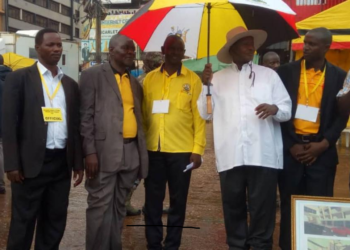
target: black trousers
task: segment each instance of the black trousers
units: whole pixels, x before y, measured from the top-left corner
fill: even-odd
[[[183,172],[183,171],[190,162],[191,153],[173,153],[149,152],[149,171],[148,176],[145,180],[145,216],[146,230],[147,248],[154,250],[163,249],[162,243],[163,237],[162,218],[163,202],[165,197],[166,187],[166,183],[168,182],[170,197],[170,207],[167,224],[167,235],[164,244],[164,249],[169,250],[175,250],[179,249],[181,243],[182,227],[184,225],[186,209],[187,198],[191,175],[191,171]]]
[[[35,226],[36,226],[35,250],[58,250],[65,229],[66,223],[69,193],[70,189],[70,175],[67,164],[65,150],[46,150],[45,160],[41,171],[37,177],[25,179],[22,184],[16,183],[11,183],[12,191],[12,212],[10,228],[8,240],[7,250],[29,250],[32,243]]]
[[[276,203],[276,190],[277,186],[278,170],[266,167],[250,166],[241,166],[220,173],[220,177],[222,197],[225,225],[229,250],[246,250],[250,249],[257,250],[272,250],[272,239],[275,225]],[[247,218],[247,212],[246,195],[248,195],[248,199],[250,222],[248,227]]]
[[[281,205],[281,217],[279,246],[283,250],[291,250],[291,196],[294,195],[323,196],[333,196],[333,189],[336,170],[336,166],[330,165],[323,159],[317,159],[316,162],[309,166],[302,164],[293,158],[289,152],[284,154],[284,169],[280,172],[279,179],[279,185]]]

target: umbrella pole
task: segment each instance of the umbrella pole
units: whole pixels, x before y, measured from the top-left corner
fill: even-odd
[[[206,7],[207,7],[208,13],[208,28],[207,45],[207,62],[209,65],[210,61],[210,19],[211,7],[212,9],[211,3],[208,3]],[[208,114],[212,114],[212,104],[211,100],[210,85],[210,80],[208,80],[207,85],[207,112]]]

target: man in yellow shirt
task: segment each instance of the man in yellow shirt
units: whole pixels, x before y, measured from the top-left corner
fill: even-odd
[[[284,146],[284,168],[280,175],[279,183],[281,202],[281,219],[280,240],[279,244],[282,250],[291,250],[291,195],[329,196],[333,196],[333,188],[336,169],[338,162],[336,143],[349,118],[338,113],[336,95],[342,87],[346,74],[343,70],[327,62],[325,56],[332,43],[332,35],[330,31],[324,28],[317,28],[306,33],[304,41],[304,57],[300,60],[280,67],[277,71],[285,85],[292,99],[292,120],[282,124],[282,131]]]
[[[162,217],[163,200],[165,196],[166,185],[168,181],[170,197],[170,207],[167,225],[167,234],[164,244],[164,249],[179,249],[181,242],[182,227],[184,224],[187,198],[191,174],[191,170],[184,172],[186,166],[192,163],[194,169],[201,166],[201,156],[204,152],[205,144],[205,122],[200,116],[197,106],[197,101],[202,89],[201,79],[193,72],[183,66],[181,62],[184,56],[185,48],[183,40],[179,37],[171,35],[167,37],[162,48],[162,52],[165,56],[165,63],[159,68],[149,73],[144,80],[144,90],[143,113],[147,147],[149,154],[149,172],[145,182],[146,194],[145,207],[146,236],[148,244],[148,249],[163,249],[162,242],[163,238]]]

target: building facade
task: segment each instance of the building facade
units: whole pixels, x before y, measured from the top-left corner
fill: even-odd
[[[39,30],[46,27],[54,29],[60,32],[62,38],[72,40],[80,38],[80,29],[82,16],[84,15],[83,8],[79,0],[7,0],[8,4],[6,9],[7,13],[7,19],[5,31],[14,32],[21,30]]]
[[[332,7],[336,5],[345,1],[346,0],[284,0],[296,13],[296,20],[297,22],[305,19],[316,14]]]

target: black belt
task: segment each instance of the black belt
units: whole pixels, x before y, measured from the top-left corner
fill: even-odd
[[[132,138],[125,138],[123,139],[124,143],[124,144],[128,144],[132,142],[136,141],[136,137]]]
[[[297,134],[297,136],[302,142],[306,143],[320,141],[317,138],[317,134],[307,134],[303,135],[301,134]]]
[[[45,153],[46,156],[50,156],[61,155],[65,153],[66,152],[66,148],[60,149],[50,149],[46,148]]]

